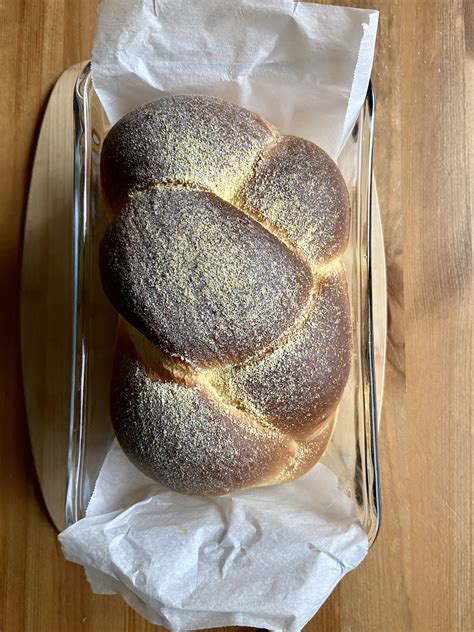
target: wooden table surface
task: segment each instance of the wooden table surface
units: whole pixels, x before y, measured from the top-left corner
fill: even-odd
[[[471,541],[472,533],[471,419],[472,415],[472,179],[474,120],[473,96],[474,0],[363,0],[351,3],[381,10],[379,36],[373,77],[378,97],[378,120],[376,140],[376,168],[386,242],[389,298],[388,358],[380,450],[384,513],[381,534],[363,565],[344,579],[307,629],[315,632],[472,631]],[[97,0],[0,0],[0,57],[2,97],[0,101],[0,438],[0,632],[45,631],[143,632],[154,629],[117,598],[92,595],[81,568],[63,560],[54,529],[45,512],[32,463],[21,384],[19,345],[19,278],[24,210],[35,142],[48,94],[63,68],[89,57]]]

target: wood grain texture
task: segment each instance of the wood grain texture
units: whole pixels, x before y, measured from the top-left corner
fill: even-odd
[[[306,630],[317,632],[468,631],[472,629],[471,537],[472,529],[471,421],[472,417],[472,219],[473,63],[473,6],[471,0],[380,0],[351,2],[345,3],[381,9],[380,26],[374,76],[378,99],[376,158],[379,194],[384,223],[389,287],[389,339],[381,450],[384,515],[381,534],[363,565],[345,578]],[[97,1],[63,0],[0,0],[0,51],[3,97],[0,101],[0,313],[1,383],[0,407],[0,632],[42,631],[141,632],[155,630],[115,597],[92,596],[80,568],[64,561],[42,503],[33,469],[26,427],[19,359],[19,274],[21,231],[32,155],[41,116],[52,85],[65,68],[89,55]]]
[[[21,279],[21,343],[23,387],[30,439],[37,474],[46,506],[59,530],[66,528],[65,509],[67,460],[68,456],[72,354],[72,322],[73,286],[71,273],[73,262],[73,216],[72,209],[74,166],[74,125],[71,101],[77,77],[85,64],[77,64],[64,72],[55,84],[41,125],[29,187],[28,205],[25,217]]]

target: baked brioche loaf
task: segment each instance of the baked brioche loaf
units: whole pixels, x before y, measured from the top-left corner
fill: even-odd
[[[100,269],[104,289],[121,316],[118,333],[111,393],[111,413],[116,435],[126,454],[141,471],[172,489],[186,494],[215,495],[242,488],[287,481],[302,475],[319,459],[330,438],[336,409],[350,370],[352,342],[346,281],[340,259],[348,240],[350,206],[346,186],[334,162],[319,147],[300,138],[282,135],[258,115],[217,98],[182,95],[158,99],[129,113],[112,128],[105,140],[101,158],[102,190],[111,219],[100,246]]]

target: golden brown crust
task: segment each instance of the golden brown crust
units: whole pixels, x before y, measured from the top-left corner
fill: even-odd
[[[304,321],[290,337],[273,351],[256,360],[234,367],[219,369],[209,372],[209,378],[219,389],[229,391],[234,401],[245,400],[272,422],[273,426],[298,440],[305,440],[313,435],[315,428],[333,412],[339,401],[349,374],[351,358],[351,323],[349,317],[349,307],[345,279],[340,268],[327,273],[319,279],[313,303]]]
[[[103,192],[111,210],[117,212],[123,199],[131,189],[142,189],[159,183],[196,183],[218,194],[223,200],[229,200],[241,182],[242,175],[250,169],[258,154],[265,146],[273,141],[274,135],[270,127],[257,115],[233,104],[213,97],[177,95],[156,100],[139,107],[125,116],[111,129],[104,142],[101,158],[101,175]]]
[[[101,272],[105,290],[123,318],[118,340],[112,390],[112,418],[119,441],[130,459],[149,476],[182,493],[212,495],[246,487],[281,482],[300,476],[318,460],[330,439],[337,406],[349,374],[352,345],[349,303],[344,273],[339,257],[347,245],[349,221],[349,196],[337,167],[322,150],[306,140],[280,135],[258,116],[227,102],[206,97],[179,96],[160,99],[129,114],[112,129],[104,144],[101,165],[104,195],[114,218],[101,243]]]
[[[288,237],[314,265],[324,264],[339,256],[346,248],[349,230],[349,216],[347,212],[349,205],[347,187],[336,165],[321,148],[306,140],[292,136],[283,136],[262,151],[248,178],[234,197],[234,203],[241,208],[254,210]]]
[[[234,207],[211,193],[182,187],[160,186],[128,197],[119,214],[110,224],[101,242],[100,259],[103,286],[111,301],[124,317],[163,351],[199,367],[241,362],[275,342],[299,316],[309,299],[312,280],[310,269],[280,241],[259,224]]]
[[[250,417],[227,401],[209,382],[205,376],[161,353],[142,336],[121,319],[119,328],[112,383],[111,406],[114,429],[119,442],[129,458],[142,472],[170,488],[185,494],[202,495],[221,495],[236,489],[287,482],[302,475],[309,470],[324,452],[333,430],[334,416],[319,424],[305,440],[298,441],[262,420]]]
[[[181,493],[200,495],[213,495],[224,494],[234,489],[258,485],[275,479],[284,466],[292,447],[291,439],[267,428],[248,424],[238,411],[227,408],[206,391],[205,386],[199,383],[191,386],[149,377],[132,354],[128,344],[117,349],[112,385],[111,410],[115,432],[122,447],[132,462],[148,476]]]

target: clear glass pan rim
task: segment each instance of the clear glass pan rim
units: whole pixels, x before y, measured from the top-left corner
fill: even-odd
[[[68,474],[66,504],[66,524],[72,524],[82,517],[83,511],[80,500],[85,434],[84,417],[87,350],[84,346],[82,323],[81,296],[83,289],[83,277],[81,249],[87,236],[85,213],[90,203],[89,172],[90,113],[87,95],[92,86],[89,62],[78,77],[74,94],[74,117],[75,127],[74,150],[74,198],[73,211],[74,215],[73,318],[73,352],[70,412],[70,436],[68,456]],[[370,82],[364,106],[368,120],[369,132],[367,200],[367,227],[365,259],[366,279],[366,345],[364,399],[368,423],[365,462],[368,500],[371,504],[373,517],[366,527],[370,546],[374,541],[379,531],[381,519],[381,498],[378,453],[378,413],[376,397],[374,346],[373,291],[372,220],[373,148],[375,117],[375,92]]]

